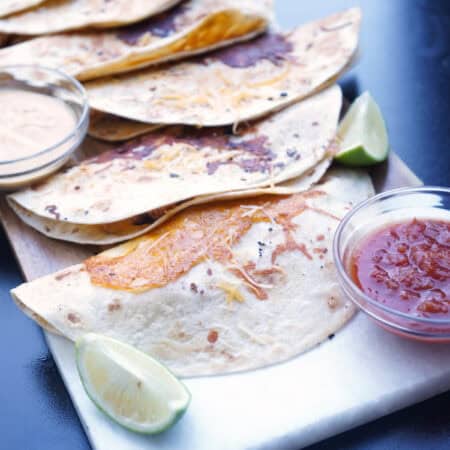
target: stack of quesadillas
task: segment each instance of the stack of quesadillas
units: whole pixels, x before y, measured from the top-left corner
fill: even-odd
[[[49,237],[84,244],[109,245],[129,240],[77,265],[14,289],[13,295],[19,306],[43,327],[72,339],[91,330],[124,340],[155,356],[181,375],[198,375],[254,368],[300,354],[342,326],[354,311],[338,290],[331,254],[332,233],[350,206],[374,193],[369,176],[358,170],[328,169],[338,148],[336,133],[342,106],[342,90],[334,84],[351,63],[357,49],[360,20],[360,9],[351,9],[285,32],[273,31],[270,1],[242,0],[204,0],[133,2],[92,2],[88,0],[47,0],[41,5],[0,19],[0,33],[42,35],[0,50],[3,64],[39,63],[60,68],[84,81],[93,110],[90,134],[106,141],[123,141],[80,161],[39,183],[8,196],[9,205],[24,222]]]

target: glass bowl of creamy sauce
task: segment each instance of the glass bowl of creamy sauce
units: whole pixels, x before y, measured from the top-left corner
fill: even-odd
[[[339,282],[345,294],[380,326],[400,336],[431,342],[450,342],[450,188],[425,186],[416,188],[405,188],[384,192],[358,205],[345,216],[336,231],[333,250]]]
[[[0,132],[0,190],[13,190],[40,180],[60,168],[78,147],[86,135],[89,122],[89,108],[85,90],[78,81],[60,71],[40,66],[0,66],[0,101],[1,109]]]

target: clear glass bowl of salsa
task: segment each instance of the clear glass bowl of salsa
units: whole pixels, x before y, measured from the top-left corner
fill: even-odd
[[[2,106],[2,120],[0,126],[0,190],[12,190],[38,181],[61,167],[78,147],[86,135],[89,122],[89,109],[86,92],[81,84],[72,77],[58,70],[34,65],[18,65],[16,66],[0,66],[0,102]]]
[[[345,216],[336,231],[333,250],[340,284],[345,294],[361,309],[380,325],[391,332],[414,339],[437,342],[450,342],[450,189],[442,187],[405,188],[384,192],[358,205]]]

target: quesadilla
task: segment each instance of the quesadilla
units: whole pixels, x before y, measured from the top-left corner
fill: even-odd
[[[155,210],[117,222],[101,224],[76,224],[68,222],[39,216],[20,206],[17,202],[10,201],[9,205],[20,219],[25,223],[48,237],[81,244],[100,245],[111,245],[140,236],[155,228],[180,211],[194,205],[222,200],[271,194],[276,195],[286,195],[305,191],[321,179],[330,165],[332,158],[328,155],[312,169],[301,176],[277,186],[228,192],[210,195],[199,196],[191,200],[184,201]]]
[[[314,346],[342,327],[355,311],[352,303],[341,295],[332,258],[332,240],[335,228],[354,200],[364,200],[372,191],[370,178],[362,172],[343,170],[328,175],[325,183],[305,193],[282,197],[269,196],[202,205],[181,212],[163,225],[144,236],[108,250],[79,264],[20,286],[11,293],[21,309],[45,328],[55,331],[72,340],[87,332],[101,333],[131,344],[158,359],[180,376],[208,375],[255,368],[282,361],[299,354]]]
[[[85,28],[106,28],[125,25],[136,22],[159,13],[175,5],[179,0],[153,0],[149,1],[143,0],[47,0],[44,4],[36,8],[13,15],[0,20],[0,33],[6,33],[24,35],[32,35],[47,34]]]
[[[234,135],[228,127],[195,129],[187,126],[175,126],[151,133],[89,159],[30,188],[11,194],[8,199],[39,216],[77,224],[105,224],[119,221],[160,209],[194,197],[218,193],[271,186],[302,175],[327,156],[333,146],[342,100],[341,89],[337,85],[249,126],[238,135]]]
[[[9,65],[32,63],[59,68],[83,81],[120,72],[125,72],[152,64],[190,55],[252,37],[264,31],[272,14],[271,0],[258,1],[250,0],[191,0],[182,2],[169,10],[140,22],[113,31],[82,32],[36,38],[0,51],[0,61]]]
[[[23,10],[34,7],[44,2],[46,0],[2,0],[0,4],[0,17],[4,17]]]
[[[360,9],[351,9],[305,25],[287,33],[268,33],[249,42],[241,43],[207,54],[192,61],[155,68],[149,68],[126,75],[112,77],[86,83],[90,104],[94,109],[142,122],[161,124],[188,124],[196,126],[216,126],[233,124],[259,117],[271,111],[277,110],[314,93],[335,80],[350,63],[357,47],[360,18]]]

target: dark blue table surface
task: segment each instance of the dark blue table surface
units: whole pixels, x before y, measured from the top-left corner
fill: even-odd
[[[341,82],[347,96],[353,97],[364,90],[370,90],[382,109],[388,125],[392,146],[422,180],[427,184],[450,185],[450,1],[424,0],[367,0],[359,2],[364,14],[361,41],[361,58],[359,63]],[[9,289],[21,282],[21,275],[4,235],[0,230],[0,353],[1,357],[0,384],[0,449],[41,450],[85,450],[90,448],[79,421],[39,328],[16,309],[8,294]],[[409,449],[450,449],[450,392],[312,446],[310,450],[337,449]],[[345,0],[321,1],[277,0],[277,16],[281,25],[285,28],[355,5],[357,1]]]

